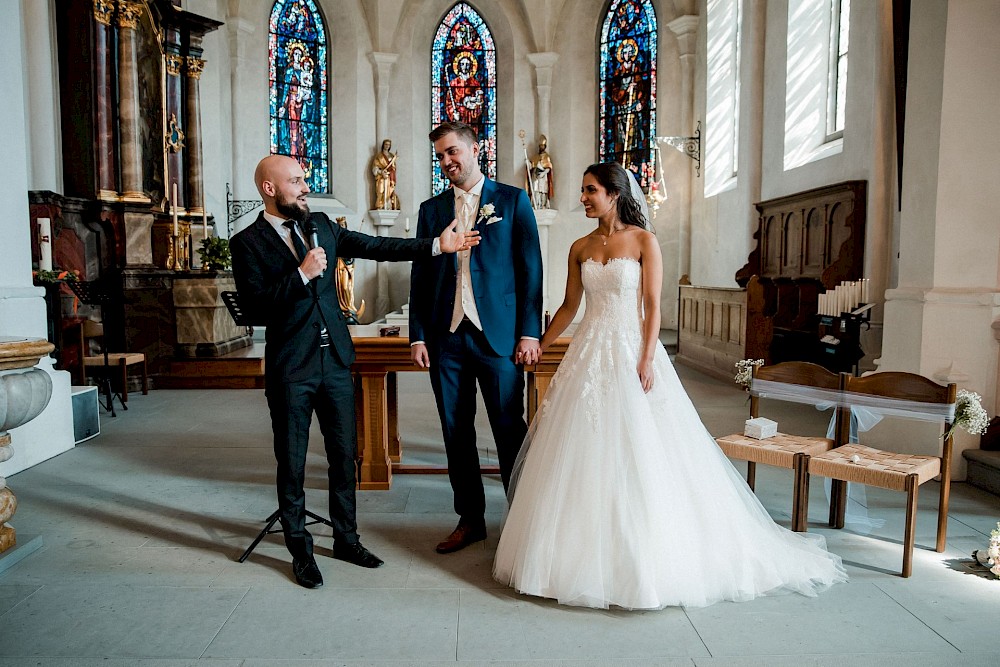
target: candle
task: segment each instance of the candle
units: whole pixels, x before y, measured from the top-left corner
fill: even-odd
[[[38,218],[37,222],[38,228],[38,238],[40,255],[39,258],[39,270],[44,271],[52,271],[51,223],[49,218]]]
[[[171,202],[173,226],[173,236],[178,236],[178,219],[177,204],[178,190],[176,182],[173,185]]]
[[[410,221],[409,217],[406,217],[405,220],[404,231],[408,233],[410,230]]]
[[[202,221],[203,223],[203,240],[207,240],[209,236],[209,230],[207,220],[207,212],[203,209]]]

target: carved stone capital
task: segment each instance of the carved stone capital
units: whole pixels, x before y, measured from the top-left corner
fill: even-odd
[[[95,20],[104,25],[111,26],[112,22],[112,18],[114,11],[114,4],[113,0],[94,0],[94,14]]]
[[[119,11],[118,20],[118,24],[120,28],[128,28],[133,29],[137,28],[139,18],[143,9],[142,4],[133,0],[118,0],[118,7]]]
[[[186,70],[187,76],[199,80],[204,68],[206,60],[195,57],[189,56],[186,59]]]

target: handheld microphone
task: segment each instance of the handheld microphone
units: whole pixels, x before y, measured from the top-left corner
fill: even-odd
[[[318,231],[315,222],[311,219],[307,219],[302,223],[302,227],[307,236],[308,236],[310,247],[314,249],[320,246],[318,239]],[[321,271],[318,276],[319,278],[323,278],[325,272]]]

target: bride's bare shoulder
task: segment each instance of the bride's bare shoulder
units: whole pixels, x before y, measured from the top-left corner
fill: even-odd
[[[593,234],[589,234],[575,240],[571,246],[570,251],[570,258],[574,259],[578,262],[583,262],[586,258],[585,252],[586,253],[593,240]]]

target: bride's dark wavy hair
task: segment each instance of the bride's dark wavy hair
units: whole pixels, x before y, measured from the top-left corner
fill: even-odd
[[[624,224],[635,226],[652,231],[643,215],[641,205],[632,197],[630,182],[624,168],[617,162],[594,163],[585,170],[584,175],[592,174],[611,196],[617,196],[617,211],[620,221]]]

